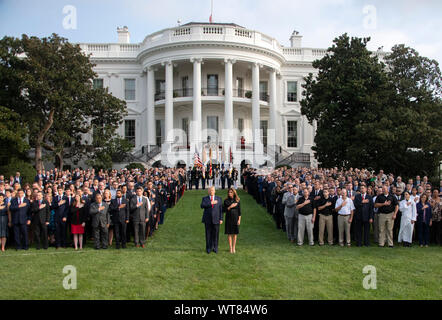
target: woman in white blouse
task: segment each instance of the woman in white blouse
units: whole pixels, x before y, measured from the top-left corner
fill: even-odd
[[[399,202],[399,210],[402,212],[400,228],[398,238],[398,243],[403,242],[403,247],[411,247],[412,239],[414,224],[416,220],[416,202],[411,199],[410,195],[407,191],[404,193],[405,199]]]

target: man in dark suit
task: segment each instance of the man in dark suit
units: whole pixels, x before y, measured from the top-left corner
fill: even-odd
[[[91,217],[94,237],[95,245],[95,249],[100,249],[100,241],[102,245],[101,249],[107,249],[108,243],[108,230],[110,223],[109,205],[105,202],[102,201],[102,196],[100,193],[96,193],[95,198],[95,202],[91,204],[89,210]]]
[[[369,247],[369,240],[370,224],[373,223],[374,215],[373,211],[374,207],[373,198],[366,193],[367,189],[365,185],[361,185],[360,190],[361,192],[355,195],[355,199],[354,203],[355,209],[355,214],[354,218],[355,222],[355,236],[358,248],[362,246],[362,231],[364,235],[364,245]]]
[[[134,230],[134,241],[137,248],[141,245],[143,249],[145,245],[146,224],[149,220],[150,202],[146,197],[143,197],[143,187],[138,187],[136,191],[136,195],[131,198],[130,203],[131,219],[133,224]]]
[[[120,244],[121,242],[122,248],[126,248],[126,243],[127,237],[126,233],[127,225],[129,222],[129,209],[127,205],[127,201],[122,196],[122,192],[119,188],[116,193],[116,198],[112,200],[110,206],[110,211],[113,213],[112,218],[113,216],[114,229],[116,241],[116,249],[120,249]]]
[[[49,225],[50,217],[50,205],[47,201],[43,199],[43,192],[39,191],[37,194],[37,199],[32,203],[31,208],[31,224],[36,244],[36,249],[39,250],[42,242],[44,250],[48,249],[48,239],[47,226]]]
[[[208,190],[209,195],[202,198],[201,208],[204,209],[202,218],[202,222],[205,223],[206,250],[208,254],[213,250],[216,254],[218,251],[219,227],[223,222],[222,204],[222,200],[220,196],[215,196],[215,188],[211,186]]]
[[[56,233],[55,235],[56,241],[56,248],[62,247],[66,248],[66,227],[67,215],[69,208],[67,203],[69,199],[63,195],[63,187],[58,187],[58,194],[53,198],[53,202],[52,206],[55,211],[54,217]]]
[[[16,246],[16,250],[23,249],[28,251],[28,238],[27,225],[30,225],[31,221],[30,204],[29,199],[25,198],[24,191],[21,189],[18,190],[18,195],[16,198],[12,198],[11,203],[9,209],[12,215],[12,221],[14,234]]]

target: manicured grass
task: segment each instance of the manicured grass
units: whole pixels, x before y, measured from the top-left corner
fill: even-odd
[[[370,248],[315,246],[298,247],[288,242],[284,232],[276,229],[272,219],[262,207],[258,206],[248,194],[240,191],[242,214],[242,220],[236,254],[230,254],[224,227],[220,228],[220,250],[217,254],[205,252],[204,226],[201,222],[202,211],[200,207],[201,199],[208,191],[188,191],[175,207],[168,210],[164,224],[149,241],[145,249],[136,249],[132,244],[125,250],[112,249],[96,251],[89,246],[80,253],[71,249],[36,251],[34,247],[27,251],[8,250],[0,255],[1,278],[0,283],[0,299],[442,299],[442,250],[438,247],[420,248],[416,245],[411,248]],[[77,290],[65,290],[62,285],[64,265],[74,265],[77,269]],[[361,272],[365,265],[374,265],[377,271],[377,290],[365,290],[361,284],[366,275]],[[216,192],[225,199],[225,190]]]

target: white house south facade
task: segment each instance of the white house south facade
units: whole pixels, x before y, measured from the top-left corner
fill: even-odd
[[[176,27],[162,30],[147,36],[142,43],[130,44],[128,28],[118,28],[118,43],[79,44],[85,54],[90,54],[98,76],[93,85],[106,87],[115,96],[127,102],[128,114],[117,132],[134,144],[134,157],[150,164],[159,161],[165,166],[193,165],[195,152],[204,160],[212,159],[212,163],[231,163],[237,167],[246,162],[254,166],[275,166],[290,155],[294,162],[310,166],[316,166],[312,151],[315,129],[300,112],[300,104],[303,78],[310,73],[316,74],[311,62],[324,57],[326,49],[302,48],[301,37],[296,31],[291,35],[291,47],[283,47],[273,38],[257,31],[249,30],[235,24],[210,23],[190,23]]]

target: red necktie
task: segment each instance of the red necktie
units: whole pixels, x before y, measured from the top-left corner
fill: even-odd
[[[213,202],[213,197],[212,195],[211,198],[211,202]],[[212,204],[212,209],[213,207],[213,203]]]
[[[363,194],[362,199],[365,200],[365,195],[364,196]]]

